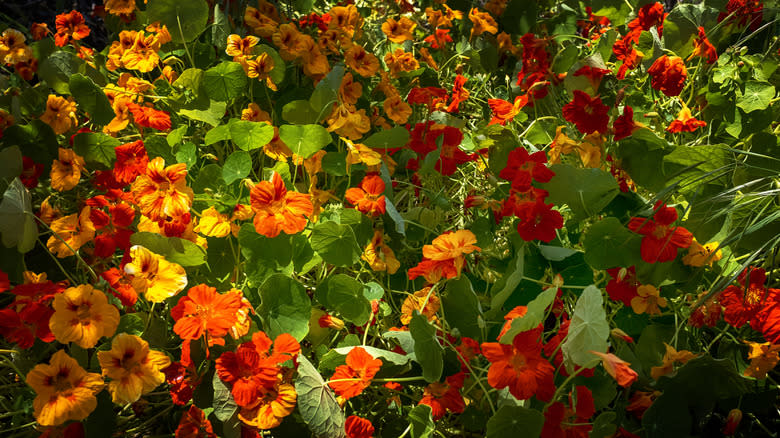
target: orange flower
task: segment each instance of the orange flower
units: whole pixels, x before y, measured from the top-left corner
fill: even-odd
[[[362,93],[362,83],[354,81],[354,78],[351,72],[347,72],[342,79],[339,90],[339,97],[341,101],[352,105],[356,104]]]
[[[136,202],[142,214],[154,221],[163,221],[168,217],[178,217],[188,213],[194,196],[193,190],[186,186],[187,169],[185,163],[178,163],[164,168],[164,161],[162,157],[157,157],[149,162],[145,173],[137,177],[132,185],[132,191]]]
[[[576,141],[570,138],[563,132],[564,126],[559,126],[556,130],[556,134],[550,146],[549,155],[549,161],[551,164],[560,163],[560,155],[570,153],[576,149],[578,145]]]
[[[405,124],[413,113],[411,106],[407,103],[398,95],[388,97],[384,102],[383,107],[385,112],[389,118],[399,125]]]
[[[344,54],[344,58],[346,65],[352,69],[357,73],[364,77],[370,77],[374,75],[379,68],[379,61],[374,55],[366,51],[361,45],[353,44]]]
[[[49,322],[49,326],[57,341],[64,343],[73,342],[85,349],[94,347],[101,337],[109,337],[114,334],[119,323],[119,312],[116,307],[108,303],[107,297],[102,291],[94,289],[91,285],[80,285],[66,289],[63,293],[55,295],[52,305],[54,312]]]
[[[295,407],[297,399],[297,394],[293,385],[288,383],[282,383],[271,389],[265,388],[259,399],[255,400],[249,405],[241,409],[238,414],[238,418],[246,424],[261,429],[270,429],[279,426],[283,418],[291,414]]]
[[[327,13],[331,18],[329,25],[329,29],[333,29],[346,36],[352,38],[358,30],[362,27],[363,21],[362,16],[354,4],[352,4],[345,6],[335,6]]]
[[[285,61],[292,61],[298,57],[299,43],[301,35],[293,23],[286,23],[279,26],[277,30],[273,34],[272,39],[273,43],[277,46],[279,54]]]
[[[241,120],[244,120],[256,122],[266,122],[270,124],[272,122],[270,114],[264,110],[259,107],[260,106],[253,102],[248,105],[248,107],[242,110]]]
[[[268,16],[257,9],[247,5],[244,15],[244,24],[256,34],[265,38],[271,38],[278,26],[278,21],[273,19],[273,17]]]
[[[217,435],[213,431],[213,427],[211,423],[207,418],[203,411],[193,404],[194,405],[190,405],[189,410],[183,413],[180,421],[175,433],[175,438],[189,438],[193,437],[204,438],[217,438]]]
[[[630,363],[623,360],[611,353],[602,353],[594,351],[589,352],[596,355],[601,358],[605,371],[615,379],[619,385],[625,388],[630,386],[638,379],[638,375],[634,370],[629,367]]]
[[[471,38],[478,36],[485,32],[496,34],[498,31],[497,23],[489,13],[480,11],[476,8],[472,8],[468,15],[469,18],[473,24],[471,31]]]
[[[98,352],[98,359],[102,370],[102,374],[112,380],[108,385],[108,390],[111,394],[114,403],[123,405],[137,401],[142,395],[150,392],[165,381],[165,375],[161,370],[171,365],[171,359],[162,352],[150,350],[147,342],[140,337],[125,333],[121,333],[112,340],[111,350]]]
[[[676,133],[683,132],[694,132],[699,128],[707,125],[706,121],[699,120],[693,117],[689,108],[683,102],[683,106],[679,113],[677,118],[671,122],[667,128],[668,132]]]
[[[244,57],[252,54],[252,48],[258,44],[259,38],[252,36],[247,36],[243,38],[235,34],[230,34],[227,39],[227,44],[225,52],[228,56],[234,57],[234,61],[238,61]]]
[[[256,78],[257,80],[266,82],[266,86],[272,90],[276,91],[278,87],[274,83],[270,75],[271,72],[274,68],[274,63],[273,58],[271,58],[269,54],[264,52],[253,59],[247,58],[242,59],[241,64],[249,78]]]
[[[130,248],[130,257],[131,261],[124,266],[124,272],[132,276],[131,284],[138,294],[143,293],[148,301],[155,303],[161,302],[170,297],[174,296],[186,287],[187,281],[186,273],[180,265],[173,263],[141,246],[137,245]]]
[[[95,373],[88,373],[83,368],[79,366],[76,360],[66,354],[64,350],[59,350],[51,358],[48,364],[38,364],[25,376],[26,383],[37,393],[33,403],[35,418],[41,426],[54,426],[59,425],[69,420],[79,421],[85,419],[97,406],[97,401],[95,395],[103,389],[104,383],[100,375]]]
[[[240,226],[235,222],[249,219],[255,214],[248,205],[238,204],[234,209],[230,217],[220,213],[212,206],[202,212],[198,224],[193,231],[210,237],[224,237],[230,234],[237,238]]]
[[[225,336],[237,321],[238,312],[242,305],[243,294],[237,290],[230,291],[224,294],[219,294],[215,288],[202,284],[189,289],[187,296],[183,297],[171,311],[171,315],[175,322],[173,329],[183,340],[196,340],[206,335],[210,346],[214,338],[221,338]]]
[[[722,258],[722,252],[719,248],[719,242],[712,242],[702,245],[694,238],[691,245],[688,249],[688,253],[682,259],[683,264],[695,267],[701,267],[705,265],[712,266],[712,264]]]
[[[417,25],[415,22],[404,16],[403,16],[397,21],[393,18],[388,18],[381,26],[382,32],[386,35],[388,40],[397,43],[402,43],[405,41],[413,39],[413,32]]]
[[[54,95],[49,95],[47,100],[46,109],[43,115],[39,119],[50,126],[56,134],[62,134],[70,130],[78,124],[78,122],[75,114],[76,110],[76,104],[71,97],[65,98]]]
[[[465,254],[482,250],[475,245],[476,237],[470,230],[459,230],[454,232],[447,232],[434,239],[431,245],[424,245],[423,250],[423,261],[408,271],[409,280],[422,276],[430,283],[434,283],[440,280],[442,276],[446,278],[454,278],[459,276],[465,261]]]
[[[313,214],[313,207],[310,197],[306,194],[295,192],[288,192],[279,174],[274,173],[271,181],[263,181],[256,184],[251,188],[250,195],[251,206],[255,213],[254,226],[258,233],[270,238],[277,237],[282,230],[287,234],[295,234],[306,228],[307,218]]]
[[[651,368],[651,376],[654,380],[658,380],[662,376],[669,374],[673,372],[675,363],[685,364],[690,360],[698,356],[698,355],[686,350],[682,350],[678,352],[675,348],[665,343],[666,350],[662,365]]]
[[[744,371],[744,375],[758,379],[765,379],[769,371],[775,368],[780,360],[780,345],[775,345],[768,342],[760,343],[746,341],[745,343],[749,345],[750,350],[748,353],[748,357],[751,361],[749,365]]]
[[[403,302],[401,309],[401,315],[400,320],[403,325],[408,325],[411,321],[414,311],[418,311],[430,321],[437,321],[436,314],[440,308],[440,300],[436,292],[431,292],[431,287],[425,287],[412,295],[408,295]]]
[[[59,160],[53,160],[52,166],[50,174],[51,178],[51,185],[54,190],[61,191],[67,191],[72,189],[77,185],[80,180],[81,172],[85,169],[86,164],[83,158],[76,154],[74,150],[70,149],[59,148],[58,155]]]
[[[85,38],[90,34],[90,29],[86,26],[84,18],[80,12],[73,10],[71,12],[57,15],[56,18],[56,25],[55,44],[60,47],[66,46],[71,39],[78,41]]]
[[[373,378],[382,366],[382,360],[374,358],[361,347],[355,347],[346,355],[346,365],[341,365],[336,368],[333,375],[328,383],[335,392],[346,400],[360,394],[363,390],[369,386]]]
[[[346,200],[355,206],[357,210],[371,217],[377,217],[385,214],[385,197],[383,194],[385,190],[385,183],[379,175],[373,174],[371,175],[366,175],[361,182],[358,188],[349,188],[345,193]]]
[[[95,236],[96,229],[90,219],[90,215],[91,211],[90,207],[86,207],[78,214],[73,214],[54,220],[50,226],[54,234],[47,240],[47,248],[59,258],[64,258],[73,255],[85,244],[91,241]]]
[[[347,417],[345,423],[345,429],[347,438],[372,438],[375,430],[373,426],[369,420],[353,415]]]
[[[0,39],[0,58],[5,64],[10,65],[21,63],[25,63],[32,59],[32,49],[24,43],[26,39],[23,33],[11,28],[4,30]]]
[[[47,23],[33,23],[30,28],[30,32],[34,40],[38,41],[44,38],[51,33],[50,29],[48,27]]]
[[[106,0],[104,5],[106,12],[107,12],[113,15],[127,15],[131,14],[135,11],[136,7],[135,0]]]
[[[398,48],[393,52],[389,52],[385,55],[384,60],[389,70],[391,76],[398,78],[401,73],[414,71],[420,68],[419,63],[414,57],[412,53],[404,51],[403,48]]]
[[[552,399],[555,391],[553,376],[555,370],[551,363],[541,356],[542,346],[539,342],[541,327],[532,330],[520,333],[514,337],[512,344],[488,343],[481,344],[482,352],[486,359],[491,362],[488,372],[488,384],[497,389],[508,388],[510,393],[519,400],[525,400],[534,395],[540,400],[545,401]]]
[[[655,287],[651,285],[642,285],[637,288],[637,295],[631,299],[631,306],[635,313],[639,314],[646,313],[649,315],[660,315],[661,313],[659,307],[666,307],[667,305],[666,299],[660,296],[659,290]]]
[[[683,61],[680,57],[663,55],[656,60],[647,71],[651,78],[651,87],[662,92],[667,96],[671,97],[679,95],[683,88],[687,77],[687,71]]]
[[[393,250],[384,243],[384,237],[382,231],[376,230],[372,239],[366,247],[360,258],[367,262],[374,271],[387,271],[388,274],[393,275],[400,267],[400,263],[395,256]]]
[[[522,109],[528,102],[528,95],[526,94],[521,96],[517,96],[514,100],[514,103],[510,103],[502,99],[488,99],[488,104],[494,114],[488,125],[496,124],[497,123],[503,125],[512,120]]]
[[[149,106],[144,106],[129,102],[126,105],[132,114],[135,124],[141,128],[146,127],[162,131],[167,131],[172,127],[169,114],[165,111],[157,110]]]
[[[706,33],[703,27],[699,26],[697,38],[693,42],[694,49],[689,58],[695,56],[699,56],[707,59],[708,64],[714,63],[718,58],[717,50],[716,49],[707,38]]]

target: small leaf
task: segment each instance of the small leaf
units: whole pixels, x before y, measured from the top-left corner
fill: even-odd
[[[428,322],[426,317],[415,311],[409,326],[409,330],[415,342],[414,349],[415,355],[422,368],[422,374],[426,381],[431,382],[435,382],[440,379],[443,371],[443,356],[444,350],[436,337],[436,328]]]
[[[257,312],[264,320],[269,335],[273,338],[287,332],[301,342],[308,332],[308,326],[311,307],[311,302],[302,285],[298,282],[282,274],[273,274],[260,286],[260,292],[262,303]]]
[[[83,110],[89,115],[91,120],[100,126],[104,126],[111,122],[115,115],[112,107],[103,91],[89,78],[81,74],[73,74],[69,80],[69,88],[72,95],[78,104],[79,108]]]
[[[227,46],[227,39],[230,34],[230,26],[227,17],[218,4],[215,4],[214,9],[214,22],[212,28],[212,43],[221,51],[225,50]]]
[[[397,365],[405,365],[410,361],[410,357],[393,352],[369,346],[359,346],[375,359],[380,358]],[[346,356],[351,350],[358,346],[351,346],[349,347],[343,347],[334,349],[338,354]]]
[[[23,254],[29,251],[34,247],[38,235],[38,231],[31,208],[31,195],[18,177],[13,179],[4,193],[0,207],[0,230],[3,245],[8,248],[17,247],[18,252]]]
[[[598,359],[589,351],[606,352],[608,346],[607,341],[610,330],[606,317],[601,290],[592,285],[584,290],[577,301],[566,340],[561,347],[565,361],[579,366],[591,368],[598,364]]]
[[[320,285],[317,290],[317,299],[330,310],[338,312],[345,319],[359,326],[365,325],[371,316],[371,304],[363,295],[363,285],[359,282],[351,277],[344,274],[337,274],[328,278],[325,283]]]
[[[406,145],[410,136],[409,131],[402,127],[397,126],[387,130],[383,130],[373,134],[363,141],[363,144],[371,148],[380,149],[400,148]]]
[[[753,111],[766,109],[770,105],[771,101],[775,96],[775,87],[767,82],[749,81],[745,85],[745,92],[737,96],[736,102],[736,106],[748,113]]]
[[[522,430],[522,436],[530,438],[540,437],[545,418],[543,414],[535,409],[531,409],[519,406],[504,405],[487,421],[487,438],[501,438],[511,436],[517,436],[518,432]]]
[[[225,102],[221,102],[210,100],[208,107],[204,108],[181,109],[177,112],[183,116],[194,120],[206,123],[212,126],[218,126],[225,113],[227,106]]]
[[[294,153],[304,158],[309,158],[315,153],[331,143],[332,139],[330,133],[323,126],[319,125],[310,124],[308,125],[282,125],[279,129],[279,137],[290,149]]]
[[[218,101],[226,101],[235,97],[240,96],[244,93],[247,86],[247,77],[241,65],[241,63],[225,61],[205,71],[203,78],[203,89],[207,94],[209,98]]]
[[[481,314],[481,305],[469,279],[462,275],[461,278],[450,280],[446,286],[446,290],[441,299],[444,312],[451,327],[458,329],[461,335],[472,338],[479,341],[482,335],[480,324]]]
[[[552,303],[557,293],[557,288],[550,287],[546,289],[530,302],[527,307],[527,312],[523,317],[515,318],[512,322],[509,330],[500,338],[500,342],[509,345],[517,334],[533,329],[543,322],[546,310]]]
[[[335,102],[337,102],[339,89],[345,72],[344,64],[337,64],[331,70],[317,85],[309,100],[311,107],[317,115],[317,122],[330,113],[330,109]]]
[[[619,266],[630,266],[639,262],[641,236],[630,231],[616,218],[608,217],[591,226],[584,235],[583,244],[585,250],[584,259],[593,269],[607,269]]]
[[[551,202],[559,206],[566,204],[572,210],[574,218],[583,219],[594,215],[602,210],[619,192],[619,187],[613,176],[608,172],[598,169],[580,169],[569,165],[557,164],[550,167],[555,175],[549,182],[541,185],[550,194],[546,202]]]
[[[311,243],[312,247],[322,258],[325,262],[338,266],[351,266],[357,263],[362,253],[361,249],[358,245],[353,230],[349,226],[337,224],[334,222],[321,222],[314,226],[311,236]]]
[[[204,142],[206,146],[222,141],[230,140],[231,136],[230,135],[229,126],[225,124],[226,125],[219,125],[211,129],[206,133]]]
[[[344,426],[345,420],[344,412],[339,405],[333,392],[323,379],[317,370],[302,353],[298,358],[297,376],[294,383],[297,396],[297,408],[303,420],[315,436],[325,436],[335,438],[344,438],[346,435]]]
[[[250,154],[243,151],[235,151],[226,159],[221,173],[226,184],[230,184],[235,181],[244,178],[249,175],[252,169],[252,159]]]
[[[113,164],[116,159],[115,148],[121,144],[116,138],[100,133],[93,133],[79,133],[74,136],[73,143],[74,152],[83,157],[88,165],[98,167],[102,169],[108,169],[113,167]]]
[[[245,151],[251,151],[262,147],[271,142],[274,136],[274,127],[269,124],[249,121],[239,120],[234,119],[229,122],[228,127],[232,141],[241,149]]]

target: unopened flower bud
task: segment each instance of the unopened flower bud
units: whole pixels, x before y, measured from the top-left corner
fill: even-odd
[[[328,328],[336,330],[341,330],[345,327],[344,321],[331,315],[326,314],[320,317],[318,321],[320,327],[324,328]]]
[[[728,415],[725,423],[722,429],[722,433],[726,436],[730,436],[734,434],[740,423],[742,418],[742,410],[734,408],[730,411]]]

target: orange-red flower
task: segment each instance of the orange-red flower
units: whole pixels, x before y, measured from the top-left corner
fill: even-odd
[[[400,263],[395,256],[394,252],[384,241],[384,236],[381,231],[376,230],[372,239],[364,250],[361,259],[367,262],[374,271],[387,271],[388,274],[394,274],[400,267]]]
[[[59,350],[51,358],[48,364],[38,364],[25,376],[26,383],[37,393],[33,403],[35,418],[41,426],[53,426],[61,424],[69,420],[79,421],[85,419],[97,406],[96,394],[102,390],[104,386],[103,380],[99,374],[86,372],[74,359],[66,354],[64,350]]]
[[[498,25],[491,15],[489,13],[480,11],[476,8],[472,8],[469,12],[468,17],[473,24],[470,35],[472,39],[476,36],[478,36],[485,32],[493,34],[498,33]]]
[[[171,311],[171,315],[175,322],[173,329],[183,340],[196,340],[206,335],[210,344],[223,342],[217,342],[228,333],[231,327],[237,322],[238,312],[242,304],[242,293],[236,290],[220,295],[215,288],[201,284],[190,288],[186,296],[181,298],[178,303]]]
[[[328,383],[336,394],[344,398],[345,400],[358,395],[366,388],[370,385],[371,381],[382,366],[382,360],[374,358],[361,347],[355,347],[346,355],[346,365],[341,365],[336,368],[333,375]]]
[[[695,38],[693,42],[694,49],[690,57],[699,56],[706,59],[708,64],[714,63],[718,58],[717,50],[716,49],[707,38],[706,33],[703,27],[699,26],[697,38]]]
[[[775,368],[780,360],[780,345],[771,344],[770,342],[760,343],[746,341],[750,349],[748,353],[748,357],[751,361],[749,365],[744,371],[744,375],[758,379],[765,379],[768,372]]]
[[[379,175],[374,174],[370,175],[366,175],[361,182],[358,188],[349,188],[346,192],[345,196],[348,202],[354,205],[357,210],[371,217],[378,217],[385,213],[385,198],[384,194],[385,188],[385,183]]]
[[[234,57],[234,61],[238,62],[242,58],[252,54],[252,48],[258,44],[259,38],[252,36],[247,36],[243,38],[236,34],[232,34],[228,36],[225,52],[228,56]]]
[[[111,394],[114,403],[122,405],[135,402],[144,394],[150,392],[165,381],[165,375],[161,370],[169,366],[172,361],[162,352],[150,350],[147,342],[139,337],[125,333],[121,333],[112,340],[111,350],[98,352],[98,358],[103,375],[111,379],[108,385],[108,390]]]
[[[194,437],[203,438],[217,438],[217,435],[214,433],[212,425],[202,410],[193,404],[190,407],[182,416],[178,426],[175,432],[175,438],[190,438]]]
[[[591,97],[585,92],[578,90],[573,90],[574,99],[563,107],[563,115],[566,120],[574,124],[581,133],[588,134],[595,132],[606,133],[609,118],[608,113],[609,107],[601,102],[600,97]]]
[[[63,343],[73,342],[85,349],[94,347],[101,337],[111,337],[115,332],[119,323],[119,313],[116,307],[108,303],[107,297],[102,291],[94,289],[91,285],[81,285],[66,289],[63,293],[56,295],[52,304],[54,311],[49,323],[51,330],[58,342]]]
[[[369,420],[353,415],[347,417],[345,423],[345,429],[347,438],[372,438],[375,430],[373,426]]]
[[[647,71],[651,78],[651,87],[662,92],[669,97],[678,96],[684,87],[685,81],[687,77],[687,70],[681,57],[662,55],[651,66]]]
[[[569,394],[569,402],[567,406],[560,402],[556,402],[549,406],[544,412],[545,418],[541,436],[543,438],[559,438],[563,437],[570,438],[583,438],[588,437],[593,427],[590,420],[596,412],[592,393],[586,386],[576,386],[574,390]]]
[[[694,132],[699,128],[707,125],[706,121],[699,120],[693,117],[689,108],[683,102],[683,106],[679,113],[677,118],[671,122],[667,128],[668,132],[676,133],[683,132]]]
[[[270,388],[265,388],[261,394],[259,399],[253,401],[250,405],[242,407],[238,414],[238,418],[245,423],[259,429],[270,429],[279,426],[283,418],[291,414],[294,410],[297,398],[297,394],[293,385],[288,383],[282,383]]]
[[[179,163],[166,167],[162,157],[156,157],[148,163],[145,173],[137,177],[132,185],[132,191],[138,206],[142,214],[157,222],[164,221],[168,217],[179,217],[189,212],[194,195],[192,189],[186,186],[187,167],[185,163]]]
[[[283,231],[287,234],[295,234],[306,228],[307,218],[313,214],[313,205],[309,196],[302,193],[287,191],[279,173],[274,173],[271,181],[263,181],[254,185],[250,192],[251,206],[255,213],[254,224],[256,231],[260,234],[270,238],[276,237]]]
[[[444,382],[434,382],[429,384],[424,390],[423,396],[419,403],[430,406],[432,417],[434,421],[441,419],[448,411],[452,413],[459,414],[463,412],[465,408],[465,402],[463,397],[460,392],[466,376],[462,371],[446,378]]]
[[[32,23],[30,28],[30,32],[34,40],[38,41],[46,37],[51,31],[48,27],[48,23]]]
[[[493,114],[492,118],[488,124],[491,125],[497,123],[503,125],[512,120],[522,109],[528,102],[528,94],[523,94],[525,95],[515,97],[514,104],[502,99],[488,99],[487,102]]]
[[[138,176],[146,172],[149,160],[144,144],[142,139],[115,147],[116,159],[114,166],[113,175],[116,181],[125,185],[133,183]]]
[[[127,106],[132,114],[135,124],[140,127],[146,127],[162,131],[168,131],[171,127],[171,122],[169,114],[165,111],[157,110],[148,106],[142,106],[128,101]]]
[[[470,93],[464,86],[467,81],[467,78],[459,74],[458,74],[454,81],[453,88],[451,96],[451,103],[447,106],[446,111],[449,112],[457,112],[461,103],[468,99]]]
[[[539,341],[541,334],[540,327],[517,334],[511,344],[491,343],[481,343],[482,352],[486,359],[491,362],[488,372],[488,384],[497,389],[508,388],[510,393],[519,400],[525,400],[534,395],[542,401],[548,401],[552,398],[555,391],[553,376],[555,370],[548,360],[541,356],[542,346]]]
[[[86,26],[84,18],[80,12],[73,10],[71,12],[57,15],[56,20],[56,25],[55,44],[60,47],[66,46],[71,39],[77,41],[86,38],[90,33],[90,29]]]
[[[465,261],[465,254],[482,250],[475,245],[476,237],[470,230],[459,230],[457,231],[444,233],[433,240],[431,245],[424,245],[423,250],[423,261],[408,271],[409,278],[413,279],[422,276],[430,283],[435,283],[443,277],[448,278],[454,278],[459,276]]]
[[[592,351],[589,352],[600,357],[602,361],[605,371],[615,379],[619,385],[625,388],[630,386],[638,379],[638,375],[634,370],[629,367],[630,363],[623,360],[611,353],[603,353]]]
[[[633,217],[628,224],[629,229],[644,236],[640,247],[642,260],[648,263],[665,262],[674,260],[677,255],[678,249],[688,248],[691,244],[693,236],[685,227],[672,225],[677,221],[678,214],[675,208],[666,206],[661,199],[654,206],[655,213],[653,219]]]
[[[407,296],[402,304],[400,320],[402,324],[407,325],[411,322],[412,316],[415,311],[419,312],[430,321],[437,321],[436,314],[440,308],[440,299],[438,295],[435,291],[431,291],[431,287],[426,287]]]
[[[105,11],[113,15],[119,16],[132,14],[136,10],[136,5],[134,0],[106,0],[104,5]]]

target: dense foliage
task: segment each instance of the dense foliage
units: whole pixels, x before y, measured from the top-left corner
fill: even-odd
[[[27,27],[0,14],[0,194],[0,428],[4,436],[349,437],[515,436],[598,437],[774,436],[780,425],[776,364],[780,361],[780,194],[778,5],[775,1],[707,0],[670,5],[636,0],[342,1],[109,0],[86,13],[110,38],[102,50],[84,44],[93,31],[77,9]]]

